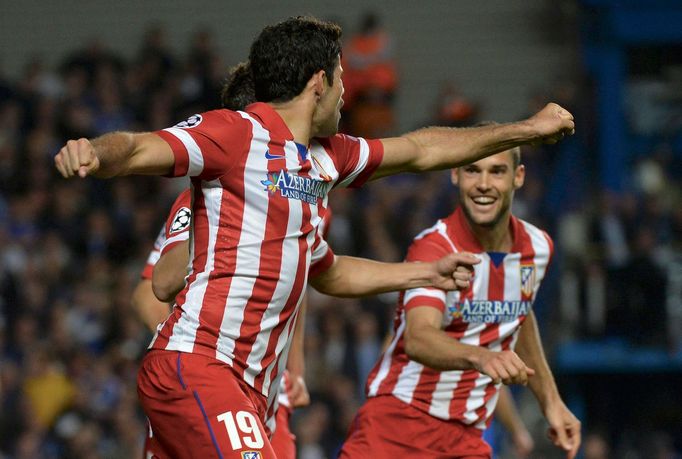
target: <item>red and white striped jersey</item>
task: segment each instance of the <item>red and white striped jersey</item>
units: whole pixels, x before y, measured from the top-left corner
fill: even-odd
[[[514,349],[520,327],[530,310],[553,253],[553,243],[547,234],[525,221],[512,217],[510,224],[513,240],[510,253],[485,252],[469,228],[462,210],[458,208],[454,213],[418,235],[408,251],[407,261],[434,261],[451,252],[470,251],[482,260],[475,267],[473,284],[468,290],[447,292],[432,288],[418,288],[406,291],[401,294],[394,324],[395,335],[390,345],[369,375],[366,388],[368,396],[391,395],[435,417],[446,420],[456,420],[483,430],[496,405],[499,386],[492,383],[491,378],[475,370],[455,371],[437,371],[409,359],[405,351],[404,334],[406,323],[406,311],[417,306],[431,306],[443,312],[442,328],[451,337],[465,344],[485,347],[496,351]]]
[[[189,189],[185,190],[177,197],[172,206],[166,221],[160,230],[154,243],[153,248],[149,254],[144,268],[141,274],[142,279],[152,279],[153,270],[161,255],[179,243],[189,238],[189,230],[191,226],[191,194]]]
[[[265,103],[255,103],[242,112],[218,110],[195,115],[175,127],[156,132],[171,146],[175,157],[174,176],[189,175],[192,179],[193,207],[193,235],[190,245],[192,264],[186,287],[177,297],[173,313],[160,329],[149,347],[209,355],[228,364],[250,385],[268,398],[268,405],[272,408],[287,358],[290,340],[309,273],[326,270],[333,261],[333,254],[317,230],[327,205],[327,194],[333,187],[360,186],[369,178],[381,162],[383,151],[381,142],[340,135],[322,139],[313,139],[308,148],[294,142],[292,134],[277,113]]]

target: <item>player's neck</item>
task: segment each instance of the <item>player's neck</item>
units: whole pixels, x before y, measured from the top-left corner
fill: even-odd
[[[308,145],[310,141],[312,128],[312,121],[314,109],[314,104],[309,99],[302,94],[291,100],[283,103],[271,103],[272,108],[277,112],[292,133],[295,142],[304,145]]]
[[[486,252],[508,252],[512,250],[513,240],[510,228],[510,215],[508,215],[493,226],[481,226],[469,221],[468,222],[473,234]]]

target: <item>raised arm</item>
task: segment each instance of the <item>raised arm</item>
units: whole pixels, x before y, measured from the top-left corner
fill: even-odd
[[[427,286],[448,290],[468,287],[472,272],[472,266],[480,261],[471,254],[458,253],[448,255],[435,262],[382,263],[366,259],[344,256],[336,256],[334,261],[330,268],[310,280],[311,285],[320,292],[333,296],[344,297],[353,297],[366,296],[391,291],[396,291]]]
[[[171,174],[175,161],[171,146],[157,135],[150,133],[113,132],[91,140],[83,138],[76,140],[69,140],[55,157],[55,165],[63,177],[68,178],[76,176],[83,178],[90,175],[100,178],[107,178],[115,176],[135,174],[148,175],[162,175]]]
[[[581,442],[580,421],[568,410],[560,396],[553,376],[544,354],[534,313],[531,311],[521,329],[516,349],[520,357],[529,365],[536,369],[536,375],[530,379],[529,386],[538,401],[545,416],[549,423],[549,436],[555,445],[565,450],[569,459],[573,459],[577,453]]]
[[[501,382],[505,384],[525,384],[534,373],[513,351],[491,351],[483,347],[464,344],[451,337],[441,329],[442,317],[442,311],[430,306],[417,306],[407,310],[405,337],[405,350],[410,359],[437,370],[443,371],[475,369],[489,376],[497,383]]]
[[[456,167],[520,145],[540,143],[556,143],[566,135],[573,135],[575,127],[572,114],[556,104],[550,103],[542,110],[530,118],[520,122],[468,128],[431,127],[418,130],[396,138],[382,139],[384,154],[381,164],[373,175],[372,179],[407,171],[416,172]]]

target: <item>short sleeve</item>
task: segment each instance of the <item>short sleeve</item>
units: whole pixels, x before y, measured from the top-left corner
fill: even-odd
[[[191,224],[191,218],[192,214],[191,205],[191,192],[188,188],[180,194],[173,204],[164,228],[165,232],[165,240],[161,246],[160,253],[162,255],[180,243],[189,239]]]
[[[320,141],[321,144],[327,149],[335,164],[336,169],[340,175],[334,187],[343,187],[356,188],[362,186],[373,174],[382,162],[383,156],[383,145],[380,140],[369,140],[342,134],[339,134]]]
[[[309,277],[311,278],[315,277],[330,268],[334,261],[335,256],[331,248],[328,244],[325,239],[321,237],[319,230],[316,235],[314,244],[312,250],[311,263],[309,273]]]
[[[415,240],[408,250],[406,261],[411,262],[430,262],[435,261],[453,252],[445,241],[441,241],[442,237],[437,233],[431,233]],[[419,288],[406,290],[403,300],[403,304],[406,311],[415,307],[423,306],[427,306],[435,308],[441,311],[445,311],[446,301],[446,292],[437,288],[427,287],[421,287]]]
[[[203,180],[213,180],[226,174],[248,151],[252,133],[247,123],[238,113],[227,110],[218,110],[194,115],[173,127],[154,132],[169,144],[175,157],[175,164],[171,177],[185,176],[196,177]]]
[[[166,239],[165,225],[160,230],[154,243],[153,249],[150,252],[145,263],[145,266],[142,271],[140,275],[141,279],[151,280],[152,278],[153,270],[160,257],[161,253],[161,249]]]

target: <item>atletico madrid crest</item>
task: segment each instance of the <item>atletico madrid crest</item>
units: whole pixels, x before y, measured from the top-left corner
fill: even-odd
[[[242,459],[262,459],[260,452],[256,451],[245,451],[241,452]]]
[[[535,267],[532,263],[527,265],[521,265],[520,269],[521,285],[521,292],[524,297],[531,297],[534,291],[535,281]]]

